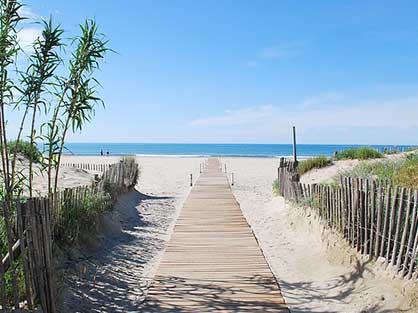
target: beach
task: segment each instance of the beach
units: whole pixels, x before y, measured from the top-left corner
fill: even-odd
[[[400,312],[415,312],[413,305],[417,305],[412,283],[394,278],[378,264],[365,262],[340,236],[324,228],[320,221],[308,210],[295,207],[273,194],[272,184],[277,175],[278,158],[220,158],[230,180],[234,177],[233,191],[247,221],[254,233],[265,257],[282,290],[284,297],[292,312]],[[100,249],[79,253],[73,261],[72,270],[68,272],[67,290],[65,296],[67,307],[74,309],[97,307],[97,303],[101,301],[102,308],[116,310],[131,308],[133,312],[143,300],[164,252],[164,248],[171,235],[175,221],[190,190],[190,173],[196,180],[199,175],[200,166],[207,158],[175,157],[137,157],[141,172],[136,190],[122,197],[103,229]],[[111,156],[65,156],[63,162],[76,163],[116,163],[120,158]],[[77,274],[82,267],[87,268],[82,279]],[[114,301],[103,302],[106,297],[113,297]],[[83,299],[82,292],[86,292],[88,300]],[[94,279],[93,289],[90,281]]]

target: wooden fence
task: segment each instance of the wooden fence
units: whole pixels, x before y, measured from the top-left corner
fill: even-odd
[[[55,228],[59,221],[61,212],[64,206],[82,204],[85,197],[105,192],[110,194],[111,201],[115,201],[120,194],[135,186],[139,172],[137,164],[133,161],[125,160],[106,168],[101,178],[92,185],[77,187],[60,191],[51,198],[44,197],[28,199],[25,203],[16,203],[15,225],[16,239],[11,248],[12,253],[2,257],[0,264],[0,312],[10,312],[19,308],[24,308],[29,311],[34,310],[36,306],[40,306],[45,313],[56,313],[56,291],[53,261],[53,240],[61,234]],[[8,275],[11,282],[7,287],[4,278]],[[4,220],[4,216],[0,215],[0,219]],[[10,290],[8,296],[6,287]],[[24,270],[19,270],[20,265]],[[17,277],[23,274],[24,277]]]
[[[104,164],[98,163],[63,163],[62,162],[61,167],[72,167],[89,171],[102,172],[103,172],[109,169],[112,164],[108,164],[102,163]]]
[[[375,258],[380,257],[384,258],[386,267],[405,279],[418,279],[418,191],[394,186],[380,181],[347,177],[341,177],[340,183],[329,185],[300,183],[297,171],[297,165],[290,161],[281,160],[278,170],[279,194],[285,198],[310,207],[314,209],[322,220],[330,227],[340,232],[347,239],[351,246],[355,248],[360,252]]]

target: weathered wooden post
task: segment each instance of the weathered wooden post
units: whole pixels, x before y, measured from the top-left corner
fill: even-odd
[[[193,174],[190,174],[190,185],[192,188],[193,184]]]
[[[278,173],[278,177],[279,191],[278,191],[280,196],[284,196],[284,183],[283,174],[285,165],[285,161],[284,157],[281,157],[279,163]]]
[[[293,160],[296,165],[297,163],[297,156],[296,139],[296,128],[297,127],[293,126]]]
[[[234,174],[232,171],[231,176],[231,185],[234,186]]]
[[[200,173],[202,173],[202,163],[200,163]]]

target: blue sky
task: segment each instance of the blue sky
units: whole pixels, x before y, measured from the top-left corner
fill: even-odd
[[[300,143],[418,144],[418,1],[191,1],[122,0],[118,1],[79,0],[65,1],[50,0],[26,1],[26,10],[35,16],[47,17],[52,14],[72,36],[77,30],[77,24],[87,17],[95,17],[102,31],[110,40],[110,46],[119,53],[109,55],[98,76],[104,88],[99,91],[106,104],[106,109],[98,109],[94,123],[84,129],[83,133],[71,135],[70,140],[78,142],[193,142],[288,143],[291,139],[291,126],[296,124]],[[27,40],[36,35],[36,25],[26,25],[22,35]]]

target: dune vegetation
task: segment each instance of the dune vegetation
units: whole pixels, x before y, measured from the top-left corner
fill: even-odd
[[[381,153],[374,149],[370,147],[360,147],[358,148],[353,148],[347,149],[337,153],[335,156],[336,161],[337,160],[341,160],[354,159],[363,160],[381,158],[384,156]]]
[[[346,173],[346,175],[355,177],[380,179],[397,186],[410,188],[418,190],[418,154],[410,154],[405,158],[393,160],[388,159],[371,162],[362,162],[357,165],[351,170]]]
[[[317,169],[325,167],[332,164],[332,163],[331,159],[330,159],[325,156],[320,156],[316,157],[301,161],[298,165],[298,170],[299,174],[303,175],[305,173],[313,169]]]
[[[12,155],[17,154],[21,154],[27,158],[29,160],[35,163],[39,162],[41,160],[42,154],[35,142],[32,145],[30,142],[26,141],[22,141],[12,140],[14,141],[9,141],[7,144],[9,150]]]

